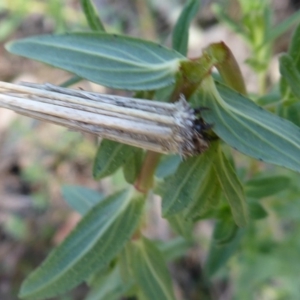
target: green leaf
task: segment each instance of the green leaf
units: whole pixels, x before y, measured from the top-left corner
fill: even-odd
[[[144,299],[151,300],[155,299],[164,300],[174,300],[175,298],[172,287],[171,278],[166,265],[163,255],[151,241],[145,238],[135,243],[134,251],[132,260],[133,268],[133,274],[136,281],[141,289]]]
[[[136,286],[136,282],[133,276],[133,264],[132,260],[134,259],[135,244],[134,246],[131,240],[125,246],[122,251],[120,255],[120,262],[119,260],[120,267],[120,271],[122,279],[125,284],[130,284],[133,282]]]
[[[268,214],[267,212],[261,204],[253,201],[249,201],[251,202],[248,202],[249,212],[251,219],[255,220],[259,220],[264,218],[268,216]]]
[[[219,220],[215,225],[213,236],[214,241],[219,245],[225,244],[231,242],[234,238],[238,230],[238,228],[235,223],[234,224],[232,220],[230,220],[224,219],[226,220]]]
[[[144,155],[144,153],[142,149],[140,149],[136,148],[136,149],[129,159],[127,160],[123,167],[123,172],[125,179],[128,183],[133,184],[138,176],[142,166]]]
[[[9,43],[6,46],[9,51],[22,56],[40,61],[76,74],[81,77],[99,84],[110,87],[119,89],[138,90],[151,90],[161,88],[171,84],[175,82],[175,76],[179,67],[180,61],[187,60],[182,55],[172,50],[152,42],[125,36],[102,33],[71,33],[60,35],[47,35],[32,37]]]
[[[225,265],[228,260],[237,249],[239,245],[241,239],[244,233],[244,229],[238,229],[238,230],[233,240],[232,240],[228,243],[220,244],[212,238],[211,242],[207,260],[205,264],[204,270],[208,277],[210,277],[214,275],[219,269]]]
[[[126,293],[131,289],[133,284],[129,283],[125,283],[122,279],[120,272],[120,267],[116,266],[109,274],[104,274],[107,276],[102,276],[93,287],[93,288],[89,293],[85,299],[86,300],[118,300]]]
[[[279,115],[282,117],[287,119],[292,122],[299,127],[300,127],[300,101],[289,105],[281,105],[279,109]]]
[[[214,168],[211,168],[208,174],[201,185],[194,200],[188,207],[185,212],[185,218],[193,220],[196,220],[204,214],[209,210],[218,206],[220,198],[221,193],[221,189],[216,172],[215,172]]]
[[[99,146],[96,155],[94,162],[93,169],[93,176],[96,180],[112,175],[116,171],[135,155],[135,153],[139,151],[139,149],[132,146],[127,145],[113,141],[108,140],[104,139]]]
[[[247,155],[263,161],[288,168],[292,170],[300,172],[300,128],[290,122],[270,113],[243,96],[235,92],[222,84],[216,83],[218,91],[210,78],[204,82],[203,87],[206,91],[197,95],[198,105],[210,108],[202,112],[203,119],[208,123],[213,124],[213,131],[228,144],[237,150]]]
[[[268,43],[272,42],[283,34],[291,27],[296,23],[299,23],[300,13],[300,11],[298,11],[296,12],[287,18],[279,24],[274,27],[269,31],[267,33],[264,40],[259,48],[263,46]]]
[[[173,230],[178,234],[182,236],[188,240],[191,240],[193,234],[193,230],[194,224],[191,220],[187,220],[184,215],[183,213],[178,213],[176,214],[171,216],[167,218],[170,225]]]
[[[129,285],[133,286],[130,293],[127,293],[127,295],[132,295],[136,294],[136,282],[134,279],[134,271],[133,271],[135,256],[136,247],[136,243],[128,242],[122,251],[119,262],[119,267],[122,280],[124,285]],[[167,241],[154,241],[155,245],[163,256],[166,262],[171,262],[177,258],[182,257],[187,250],[192,246],[192,242],[185,239],[181,237],[177,237]]]
[[[89,211],[90,209],[104,198],[104,195],[96,191],[89,189],[85,187],[81,186],[64,185],[62,188],[62,194],[65,201],[76,211],[82,215],[83,215]]]
[[[88,23],[90,28],[95,31],[101,31],[105,32],[105,28],[99,17],[91,0],[80,0],[81,6],[83,10]]]
[[[292,92],[297,99],[300,99],[300,90],[299,86],[300,78],[300,74],[296,68],[295,63],[292,58],[289,54],[284,54],[279,58],[280,66],[280,72],[283,77],[288,84],[291,89]]]
[[[300,23],[299,23],[293,34],[293,35],[292,39],[290,43],[288,52],[289,54],[292,58],[295,64],[297,70],[300,71],[300,56],[299,52],[300,40]]]
[[[245,197],[242,185],[237,176],[235,171],[228,160],[225,156],[220,147],[218,149],[218,155],[214,161],[214,165],[217,175],[220,184],[226,199],[230,206],[233,217],[235,221],[238,226],[243,226],[247,225],[247,220],[248,218]]]
[[[180,163],[182,162],[182,158],[178,155],[164,155],[160,161],[160,162],[156,170],[155,176],[160,178],[164,178],[171,175],[172,174],[176,171]]]
[[[59,85],[62,87],[68,87],[81,81],[82,79],[82,78],[76,75],[73,76]]]
[[[71,233],[46,259],[41,266],[34,271],[25,281],[22,285],[19,297],[32,300],[52,297],[60,293],[67,291],[77,285],[102,266],[107,265],[122,249],[138,225],[144,202],[143,200],[144,196],[134,195],[132,189],[121,191],[107,198],[99,203],[83,217],[75,229]]]
[[[181,257],[185,255],[189,249],[193,244],[191,241],[187,241],[185,238],[178,236],[168,241],[158,241],[157,240],[156,245],[163,255],[165,260],[165,261],[170,262],[174,261],[176,259]]]
[[[211,154],[215,152],[211,149],[200,155],[189,158],[181,163],[175,173],[165,179],[165,185],[162,200],[162,212],[164,217],[168,217],[181,211],[187,207],[195,198],[200,187],[203,183],[208,175],[212,164]]]
[[[187,55],[188,42],[189,34],[189,27],[192,20],[196,15],[199,9],[200,4],[200,0],[188,0],[185,4],[185,5],[177,21],[173,31],[172,40],[172,45],[173,49],[177,50],[177,51],[185,56]]]
[[[61,87],[68,87],[81,81],[82,79],[82,78],[76,75],[73,76],[69,79],[60,84]]]
[[[288,53],[292,59],[293,63],[294,64],[290,67],[292,71],[288,72],[287,73],[288,77],[291,77],[290,81],[294,82],[293,81],[293,76],[291,75],[295,72],[297,76],[300,71],[300,57],[299,53],[300,37],[300,23],[295,30],[291,41],[289,47]],[[283,77],[281,77],[280,82],[280,89],[282,96],[286,101],[291,100],[295,100],[294,92],[291,91],[291,88],[289,83],[288,85],[287,79]],[[290,62],[288,58],[286,60],[287,66],[289,66]],[[283,73],[286,68],[285,66],[284,66],[280,66],[283,70]],[[294,122],[296,121],[292,120],[295,124],[299,125],[299,122]],[[284,105],[286,109],[286,103],[284,103]],[[296,67],[297,72],[294,71]],[[295,84],[293,83],[293,87],[295,87]],[[298,93],[297,89],[296,91],[296,95]]]
[[[246,182],[245,187],[245,192],[248,198],[255,198],[259,199],[265,197],[271,196],[284,190],[290,187],[290,178],[280,175],[275,175],[277,176],[261,177],[254,178]]]
[[[278,85],[271,90],[271,91],[266,94],[262,95],[257,98],[255,102],[260,106],[276,106],[282,99]]]

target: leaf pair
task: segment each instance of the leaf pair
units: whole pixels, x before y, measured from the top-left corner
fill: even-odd
[[[137,227],[143,210],[144,202],[144,196],[135,194],[131,189],[121,191],[102,200],[86,213],[75,229],[71,233],[47,258],[39,268],[37,269],[26,279],[21,288],[20,297],[28,299],[36,299],[52,297],[77,285],[101,267],[107,265],[122,249]]]
[[[175,173],[165,179],[165,184],[162,201],[162,210],[164,216],[169,217],[184,210],[184,218],[195,219],[209,208],[217,207],[219,202],[220,190],[222,189],[224,195],[230,206],[235,222],[240,226],[245,226],[247,222],[247,212],[244,192],[241,184],[236,175],[234,170],[223,153],[217,142],[206,152],[200,156],[188,159],[180,164]]]
[[[212,276],[221,268],[237,249],[246,230],[237,228],[235,224],[225,215],[222,216],[224,217],[216,222],[213,234],[213,239],[211,240],[209,252],[205,267],[205,270],[208,276]],[[248,201],[247,202],[251,219],[258,220],[266,217],[267,213],[263,206],[258,202],[262,198],[272,196],[289,188],[291,183],[289,177],[280,175],[272,175],[266,176],[265,173],[263,177],[259,175],[245,183],[245,193]]]
[[[137,295],[139,295],[137,299],[153,300],[151,299],[174,300],[175,298],[172,286],[170,274],[166,266],[166,262],[162,253],[153,242],[145,238],[142,238],[127,245],[123,254],[123,264],[126,260],[125,268],[123,268],[125,278],[133,278],[138,285]]]

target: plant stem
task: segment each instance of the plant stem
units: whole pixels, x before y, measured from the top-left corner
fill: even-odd
[[[181,64],[180,69],[180,73],[177,75],[176,82],[173,93],[170,97],[169,102],[173,102],[179,99],[180,94],[184,95],[186,99],[189,99],[202,82],[211,72],[212,66],[217,66],[221,74],[231,87],[244,94],[246,93],[245,85],[243,79],[243,78],[237,63],[228,47],[223,43],[218,43],[212,45],[204,51],[203,55],[197,59],[184,61]],[[160,154],[152,151],[148,151],[145,158],[141,171],[134,185],[137,190],[145,194],[153,187],[153,178],[155,170],[160,158]]]
[[[161,155],[161,154],[152,151],[148,151],[146,154],[142,168],[138,177],[134,185],[137,190],[142,193],[148,193],[149,190],[153,187],[153,183],[154,173],[159,162]]]
[[[266,87],[267,75],[265,71],[258,73],[259,87],[259,95],[261,96],[265,94],[266,92]]]

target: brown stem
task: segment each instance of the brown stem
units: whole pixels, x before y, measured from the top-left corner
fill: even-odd
[[[136,189],[137,190],[142,193],[146,194],[153,186],[153,181],[155,171],[160,159],[161,155],[162,154],[158,153],[152,151],[148,151],[146,154],[142,168],[138,177],[134,185]]]

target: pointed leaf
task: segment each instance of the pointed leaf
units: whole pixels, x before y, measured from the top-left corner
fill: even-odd
[[[132,261],[133,267],[133,273],[134,277],[142,291],[142,295],[144,299],[151,300],[155,299],[164,300],[175,300],[172,287],[171,278],[164,259],[163,255],[151,241],[145,238],[140,241],[136,242],[134,254]]]
[[[164,155],[160,161],[160,162],[156,170],[155,176],[159,178],[164,178],[171,175],[175,172],[182,161],[182,158],[179,156],[181,155]]]
[[[268,43],[272,42],[283,34],[291,27],[296,23],[299,23],[300,11],[298,11],[296,12],[287,18],[279,24],[272,28],[271,29],[269,32],[267,32],[266,36],[260,47],[259,45],[259,48],[263,46]]]
[[[133,263],[132,261],[134,258],[135,245],[133,245],[132,241],[129,241],[125,246],[122,251],[120,255],[119,266],[120,264],[120,273],[124,283],[127,284],[134,283],[134,285],[136,285],[136,281],[133,275]]]
[[[278,176],[260,177],[254,178],[246,182],[245,186],[245,190],[247,197],[252,198],[257,198],[257,199],[274,195],[290,187],[290,178],[280,175],[276,175]]]
[[[132,285],[132,284],[128,283],[124,283],[121,276],[119,266],[116,266],[110,273],[105,276],[101,277],[98,281],[93,287],[93,288],[89,293],[85,299],[86,300],[119,300],[125,293],[131,289]]]
[[[178,213],[176,214],[171,216],[167,218],[170,225],[173,230],[178,234],[182,236],[188,240],[191,240],[193,232],[194,223],[190,220],[187,220],[184,215],[183,213]]]
[[[46,35],[27,38],[7,44],[6,47],[11,52],[22,56],[40,61],[76,74],[81,77],[99,84],[113,88],[133,90],[151,90],[161,88],[171,84],[175,81],[175,75],[178,70],[180,61],[187,59],[173,50],[161,46],[152,42],[125,36],[102,33],[71,33],[60,35]]]
[[[185,255],[189,249],[193,244],[193,242],[189,241],[188,241],[182,237],[179,236],[167,241],[158,241],[157,240],[156,245],[163,255],[165,260],[165,261],[170,262],[174,261],[176,259],[181,257]]]
[[[217,242],[212,239],[211,242],[207,260],[205,264],[205,269],[204,267],[205,272],[209,278],[210,277],[213,276],[219,269],[225,265],[228,260],[237,249],[239,245],[241,239],[244,233],[244,229],[238,229],[238,231],[235,236],[233,240],[232,239],[229,243],[221,244],[221,245]]]
[[[101,31],[105,32],[105,30],[104,26],[99,17],[93,4],[91,0],[80,0],[81,6],[83,10],[90,28],[95,31]]]
[[[189,158],[181,163],[175,173],[165,179],[165,184],[162,201],[162,212],[164,217],[170,216],[181,211],[187,207],[195,198],[197,196],[197,192],[207,176],[208,176],[212,163],[211,154],[214,154],[214,150],[210,149],[201,155]]]
[[[293,36],[289,46],[288,54],[291,56],[295,64],[297,70],[300,71],[300,57],[299,53],[300,41],[300,25],[299,23],[293,34]],[[300,11],[298,12],[299,14],[300,12]]]
[[[62,188],[62,194],[65,201],[76,211],[82,215],[83,215],[89,211],[90,209],[104,198],[104,195],[96,191],[87,188],[82,186],[78,186],[64,185]]]
[[[291,57],[293,62],[293,66],[291,67],[293,71],[288,72],[288,74],[291,73],[295,73],[294,68],[299,72],[300,70],[300,57],[299,53],[300,39],[300,23],[295,30],[291,41],[289,47],[288,53],[290,57]],[[282,77],[281,76],[280,83],[280,90],[282,97],[286,100],[284,104],[284,108],[286,109],[290,107],[291,106],[287,107],[286,102],[287,100],[291,100],[295,101],[295,97],[293,92],[291,91],[291,87],[288,83],[286,78]],[[295,122],[293,119],[287,118],[288,119],[292,121],[299,126],[299,122]],[[280,66],[281,70],[285,68],[281,62]],[[297,90],[296,93],[298,92]],[[296,111],[298,110],[293,110]]]
[[[71,233],[46,259],[41,266],[34,271],[25,281],[22,286],[19,297],[32,300],[52,297],[74,287],[102,266],[108,264],[120,251],[131,236],[138,224],[143,206],[142,196],[135,196],[132,199],[132,190],[124,190],[107,198],[99,203],[91,210],[86,214],[77,226]]]
[[[231,242],[234,238],[238,230],[238,228],[235,223],[231,220],[230,220],[224,219],[226,220],[219,220],[215,225],[213,236],[214,241],[219,245],[225,244]]]
[[[68,87],[77,83],[81,81],[82,79],[82,78],[76,75],[73,76],[62,83],[59,85],[62,87]]]
[[[268,216],[268,214],[267,212],[261,204],[253,201],[249,201],[251,202],[248,202],[249,212],[251,219],[255,220],[259,220],[264,218]]]
[[[144,153],[142,149],[135,148],[131,156],[126,162],[123,167],[123,173],[126,181],[131,184],[135,184],[134,183],[137,177],[138,176],[142,166],[144,155]]]
[[[274,115],[258,106],[250,100],[219,83],[216,83],[218,90],[215,89],[214,83],[209,80],[203,86],[205,92],[198,95],[198,105],[207,107],[209,110],[203,111],[202,116],[207,123],[213,124],[213,131],[222,139],[232,147],[245,154],[266,162],[285,167],[300,172],[300,128],[288,121]]]
[[[287,119],[292,122],[299,127],[300,127],[300,101],[298,102],[297,102],[287,106],[288,105],[283,104],[279,106],[278,111],[279,115],[284,118]]]
[[[97,180],[111,175],[127,162],[139,149],[132,146],[127,145],[113,141],[108,140],[104,139],[99,146],[97,152],[94,162],[93,169],[93,177]]]
[[[214,165],[218,179],[222,188],[224,195],[230,206],[233,217],[235,221],[238,226],[246,226],[248,218],[245,197],[244,193],[243,188],[235,172],[230,163],[225,156],[220,147],[219,146],[218,152],[218,156],[214,161]]]
[[[220,198],[221,190],[220,184],[215,170],[211,168],[203,183],[201,185],[194,200],[188,207],[185,212],[185,218],[193,220],[196,220],[204,214],[209,210],[218,206]]]
[[[189,27],[192,20],[196,15],[199,9],[200,4],[200,0],[188,0],[185,5],[174,28],[172,38],[172,43],[173,49],[177,50],[180,53],[186,56],[187,54],[188,43],[189,31]]]
[[[296,68],[295,63],[292,58],[289,54],[284,54],[279,58],[280,66],[280,72],[284,79],[288,84],[292,92],[297,99],[300,100],[300,90],[299,86],[300,78],[300,74]]]

